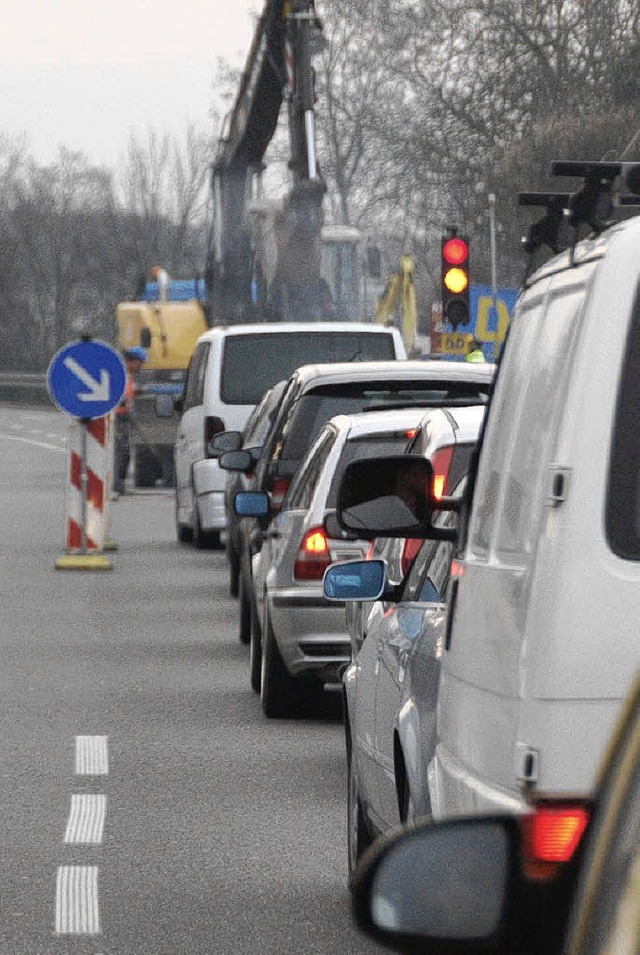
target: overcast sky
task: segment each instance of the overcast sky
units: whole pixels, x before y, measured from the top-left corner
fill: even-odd
[[[148,128],[183,134],[189,122],[216,135],[209,116],[215,96],[213,84],[218,57],[224,57],[232,66],[241,67],[247,54],[255,25],[255,14],[263,10],[264,0],[119,0],[2,0],[0,39],[0,134],[27,134],[30,151],[39,163],[52,161],[61,145],[83,152],[91,163],[116,166],[125,153],[130,132],[144,137]]]

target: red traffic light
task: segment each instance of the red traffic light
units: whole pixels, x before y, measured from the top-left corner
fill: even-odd
[[[463,239],[458,237],[454,237],[447,240],[442,247],[442,258],[448,265],[457,266],[461,265],[467,261],[469,251],[467,242]]]

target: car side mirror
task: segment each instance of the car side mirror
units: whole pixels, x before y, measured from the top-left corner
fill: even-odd
[[[328,538],[336,540],[344,540],[351,541],[360,539],[356,533],[346,530],[338,523],[337,516],[335,511],[329,511],[325,517],[324,522],[324,527]]]
[[[404,830],[391,839],[381,840],[356,871],[354,879],[354,914],[359,927],[368,934],[397,951],[441,955],[445,952],[468,953],[483,951],[503,953],[522,950],[517,937],[523,921],[513,917],[522,892],[523,879],[519,865],[520,830],[516,818],[504,816],[453,820]]]
[[[270,509],[270,503],[268,494],[264,492],[237,492],[234,498],[234,510],[237,516],[242,517],[261,517],[268,516]],[[239,452],[229,452],[232,453],[241,453]]]
[[[386,566],[384,560],[358,560],[341,562],[328,567],[323,578],[323,593],[326,598],[333,601],[374,601],[380,598],[384,592],[386,581]]]
[[[250,452],[245,450],[234,450],[232,451],[227,451],[220,455],[218,463],[221,469],[248,474],[252,472],[255,466],[255,462]]]
[[[433,513],[440,510],[460,510],[463,498],[433,498],[431,494],[433,483],[433,468],[427,459],[413,455],[397,455],[374,458],[365,458],[352,462],[346,467],[338,492],[337,521],[340,526],[362,538],[389,537],[408,537],[450,540],[457,540],[457,531],[453,528],[432,526]]]
[[[241,432],[235,431],[225,431],[216,433],[209,442],[208,447],[208,452],[211,457],[219,457],[226,452],[239,450],[242,446],[242,436]]]

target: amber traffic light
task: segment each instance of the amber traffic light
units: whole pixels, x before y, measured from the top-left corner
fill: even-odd
[[[441,283],[443,318],[452,325],[454,329],[467,323],[469,319],[469,248],[468,239],[449,232],[441,237]]]

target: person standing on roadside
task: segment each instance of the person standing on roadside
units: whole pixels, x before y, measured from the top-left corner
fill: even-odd
[[[131,452],[132,422],[135,407],[136,377],[142,366],[148,360],[146,350],[140,346],[134,346],[124,352],[126,371],[125,393],[115,412],[114,471],[113,491],[114,489],[114,499],[125,493],[125,481],[129,465]]]
[[[466,362],[479,363],[486,361],[482,348],[481,342],[476,339],[473,339],[469,342],[468,351],[464,359]]]

